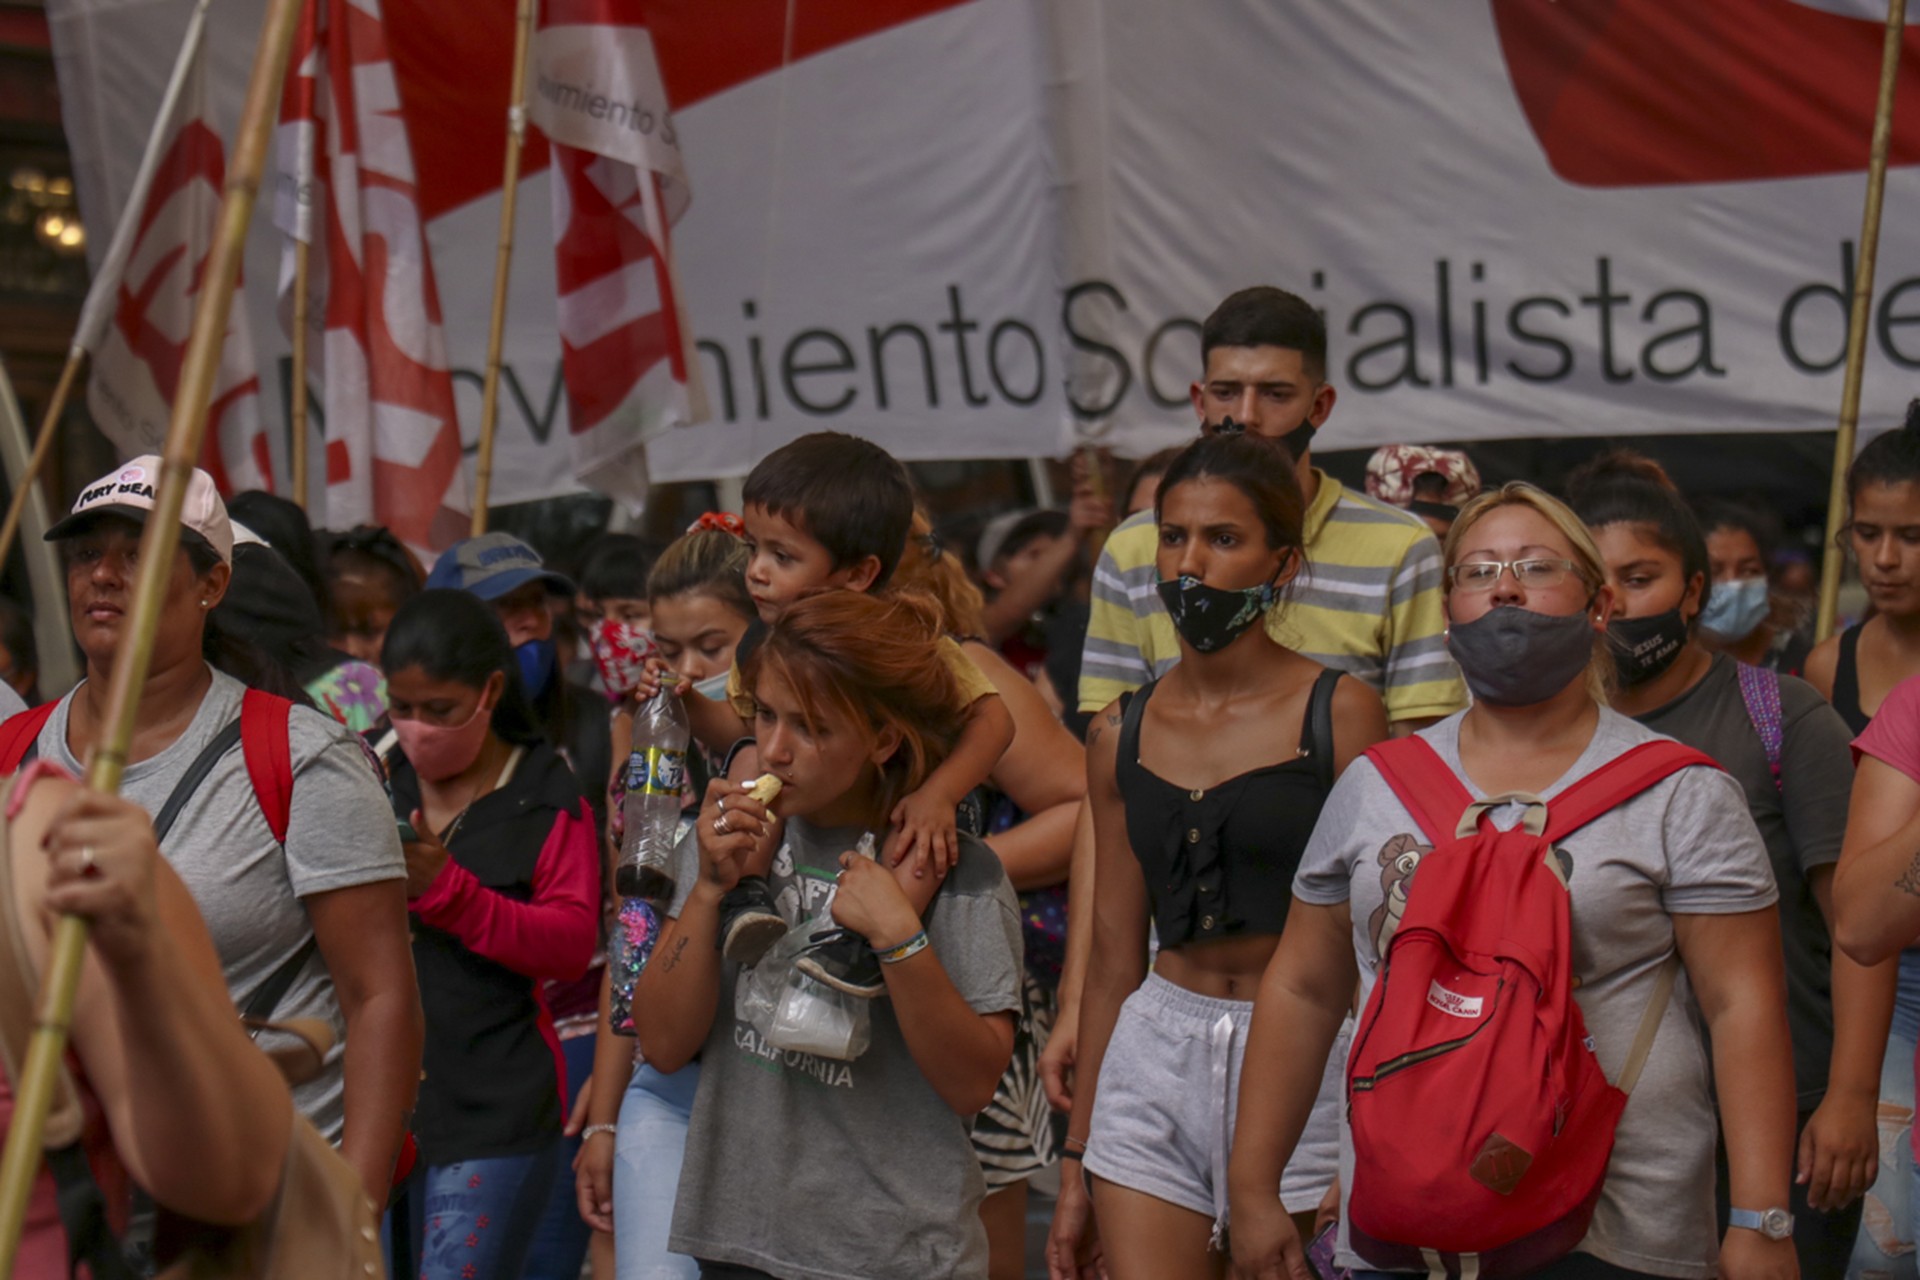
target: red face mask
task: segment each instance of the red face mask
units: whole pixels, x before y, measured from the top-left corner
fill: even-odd
[[[456,776],[472,765],[483,747],[490,725],[492,707],[484,698],[465,722],[455,726],[432,725],[413,719],[393,719],[392,726],[409,761],[421,779],[437,782]]]

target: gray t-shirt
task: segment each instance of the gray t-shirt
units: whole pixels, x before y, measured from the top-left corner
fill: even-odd
[[[906,1277],[985,1277],[988,1244],[977,1211],[986,1191],[966,1119],[942,1102],[911,1056],[888,997],[872,1001],[872,1046],[852,1063],[775,1050],[735,1017],[736,966],[726,964],[714,1024],[702,1053],[701,1077],[689,1128],[670,1241],[673,1253],[764,1270],[784,1280],[901,1280]],[[983,1014],[1013,1012],[1017,1007],[1023,955],[1017,901],[1000,862],[982,842],[963,834],[960,859],[925,918],[931,948],[969,1008]],[[791,818],[769,880],[790,924],[810,918],[831,898],[840,854],[857,846],[860,830],[818,830]],[[684,857],[692,840],[683,842],[679,909],[698,872]]]
[[[1819,1105],[1825,1093],[1834,1038],[1831,998],[1831,937],[1808,880],[1811,871],[1838,862],[1847,821],[1853,775],[1849,731],[1837,711],[1806,682],[1790,676],[1778,676],[1783,729],[1781,780],[1775,783],[1759,734],[1742,698],[1735,660],[1718,654],[1705,677],[1684,695],[1636,719],[1647,728],[1672,737],[1713,757],[1743,787],[1748,807],[1764,841],[1779,889],[1789,1016],[1799,1108],[1806,1112]]]
[[[1672,914],[1735,914],[1764,908],[1777,898],[1767,855],[1737,783],[1720,771],[1689,767],[1573,833],[1559,845],[1571,861],[1573,971],[1580,984],[1576,997],[1606,1075],[1617,1077],[1662,967],[1675,950]],[[1620,1122],[1603,1192],[1581,1250],[1628,1269],[1675,1277],[1711,1277],[1717,1262],[1713,1159],[1716,1123],[1697,1005],[1685,974],[1680,975],[1643,1072]],[[1350,904],[1363,1005],[1375,981],[1380,930],[1428,846],[1418,824],[1364,757],[1344,772],[1327,801],[1297,873],[1293,891],[1301,901],[1319,905]],[[1626,750],[1660,736],[1604,708],[1593,739],[1564,777],[1540,793],[1546,800]],[[1421,733],[1477,799],[1484,795],[1461,769],[1458,747],[1461,712]],[[1353,1181],[1351,1131],[1342,1123],[1343,1197]],[[1511,804],[1492,813],[1497,826],[1510,830],[1524,815]],[[1347,1245],[1343,1210],[1339,1260],[1347,1266],[1365,1266]]]
[[[402,878],[406,872],[390,804],[351,731],[310,708],[294,707],[289,724],[293,780],[286,849],[275,841],[258,802],[238,744],[221,759],[181,810],[161,848],[206,920],[236,1006],[244,1007],[251,995],[313,935],[301,898],[367,883]],[[320,1076],[292,1091],[296,1107],[335,1143],[343,1129],[344,1022],[325,963],[317,952],[310,957],[271,1016],[326,1018],[340,1039]],[[244,685],[216,669],[202,704],[185,732],[160,754],[125,768],[121,793],[156,814],[205,745],[239,716]],[[38,738],[39,755],[78,771],[80,765],[66,746],[71,693],[59,705]]]

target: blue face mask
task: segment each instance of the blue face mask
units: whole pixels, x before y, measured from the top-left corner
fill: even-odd
[[[1735,643],[1748,637],[1766,620],[1771,608],[1768,580],[1763,576],[1713,584],[1699,623],[1700,630],[1708,638],[1723,644]]]
[[[550,679],[557,664],[557,651],[554,642],[550,638],[527,641],[516,647],[515,653],[523,683],[529,700],[538,698]]]

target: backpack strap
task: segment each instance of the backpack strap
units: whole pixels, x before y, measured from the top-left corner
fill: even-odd
[[[1447,764],[1427,741],[1417,735],[1375,743],[1364,753],[1423,830],[1432,846],[1453,839],[1459,815],[1472,803],[1472,796]]]
[[[290,736],[291,701],[250,687],[243,695],[240,722],[240,735],[246,765],[257,801],[277,843],[285,844],[289,826],[293,777]]]
[[[1740,691],[1748,716],[1762,744],[1773,781],[1777,790],[1782,788],[1781,768],[1784,736],[1784,723],[1779,676],[1774,670],[1736,662],[1735,667]]]
[[[1335,744],[1332,707],[1336,687],[1343,673],[1337,669],[1327,668],[1316,680],[1311,690],[1307,712],[1303,720],[1301,747],[1313,762],[1317,778],[1323,791],[1330,791],[1335,781]]]
[[[17,714],[0,723],[0,775],[11,775],[37,755],[37,737],[58,707],[58,699]]]
[[[1662,964],[1653,994],[1650,998],[1615,1086],[1624,1094],[1631,1094],[1644,1067],[1671,997],[1681,962],[1677,951]]]
[[[1668,738],[1641,743],[1567,787],[1549,802],[1549,818],[1544,834],[1549,841],[1557,841],[1682,769],[1698,765],[1718,770],[1718,764],[1706,755]]]

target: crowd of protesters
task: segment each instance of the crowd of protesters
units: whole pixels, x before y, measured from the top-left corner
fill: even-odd
[[[1198,433],[1110,487],[1082,466],[1065,509],[1020,509],[946,538],[899,461],[855,435],[813,433],[758,460],[737,511],[708,513],[668,546],[605,533],[560,566],[506,532],[470,538],[427,558],[379,528],[317,532],[288,501],[191,482],[118,800],[72,786],[101,740],[160,462],[141,457],[91,485],[55,527],[84,681],[46,701],[27,616],[0,607],[0,771],[9,775],[0,898],[0,1022],[18,970],[45,960],[53,912],[94,921],[73,1027],[85,1156],[42,1175],[17,1275],[53,1276],[112,1247],[135,1274],[166,1262],[166,1221],[249,1222],[275,1200],[293,1114],[333,1143],[385,1217],[381,1244],[393,1280],[1024,1277],[1030,1185],[1058,1179],[1045,1263],[1053,1280],[1379,1276],[1912,1277],[1919,1220],[1912,1123],[1920,999],[1920,415],[1870,441],[1848,473],[1846,541],[1869,599],[1865,618],[1818,646],[1782,581],[1768,515],[1714,495],[1685,495],[1652,459],[1617,449],[1568,474],[1487,487],[1464,451],[1388,445],[1352,489],[1313,463],[1337,406],[1322,317],[1297,296],[1265,286],[1230,295],[1206,321],[1191,395]],[[675,701],[691,734],[666,890],[644,896],[619,874],[629,789],[659,782],[627,758],[654,699]],[[331,1032],[317,1068],[283,1079],[275,1051],[303,1019]],[[109,1208],[85,1239],[65,1208],[78,1178]]]

